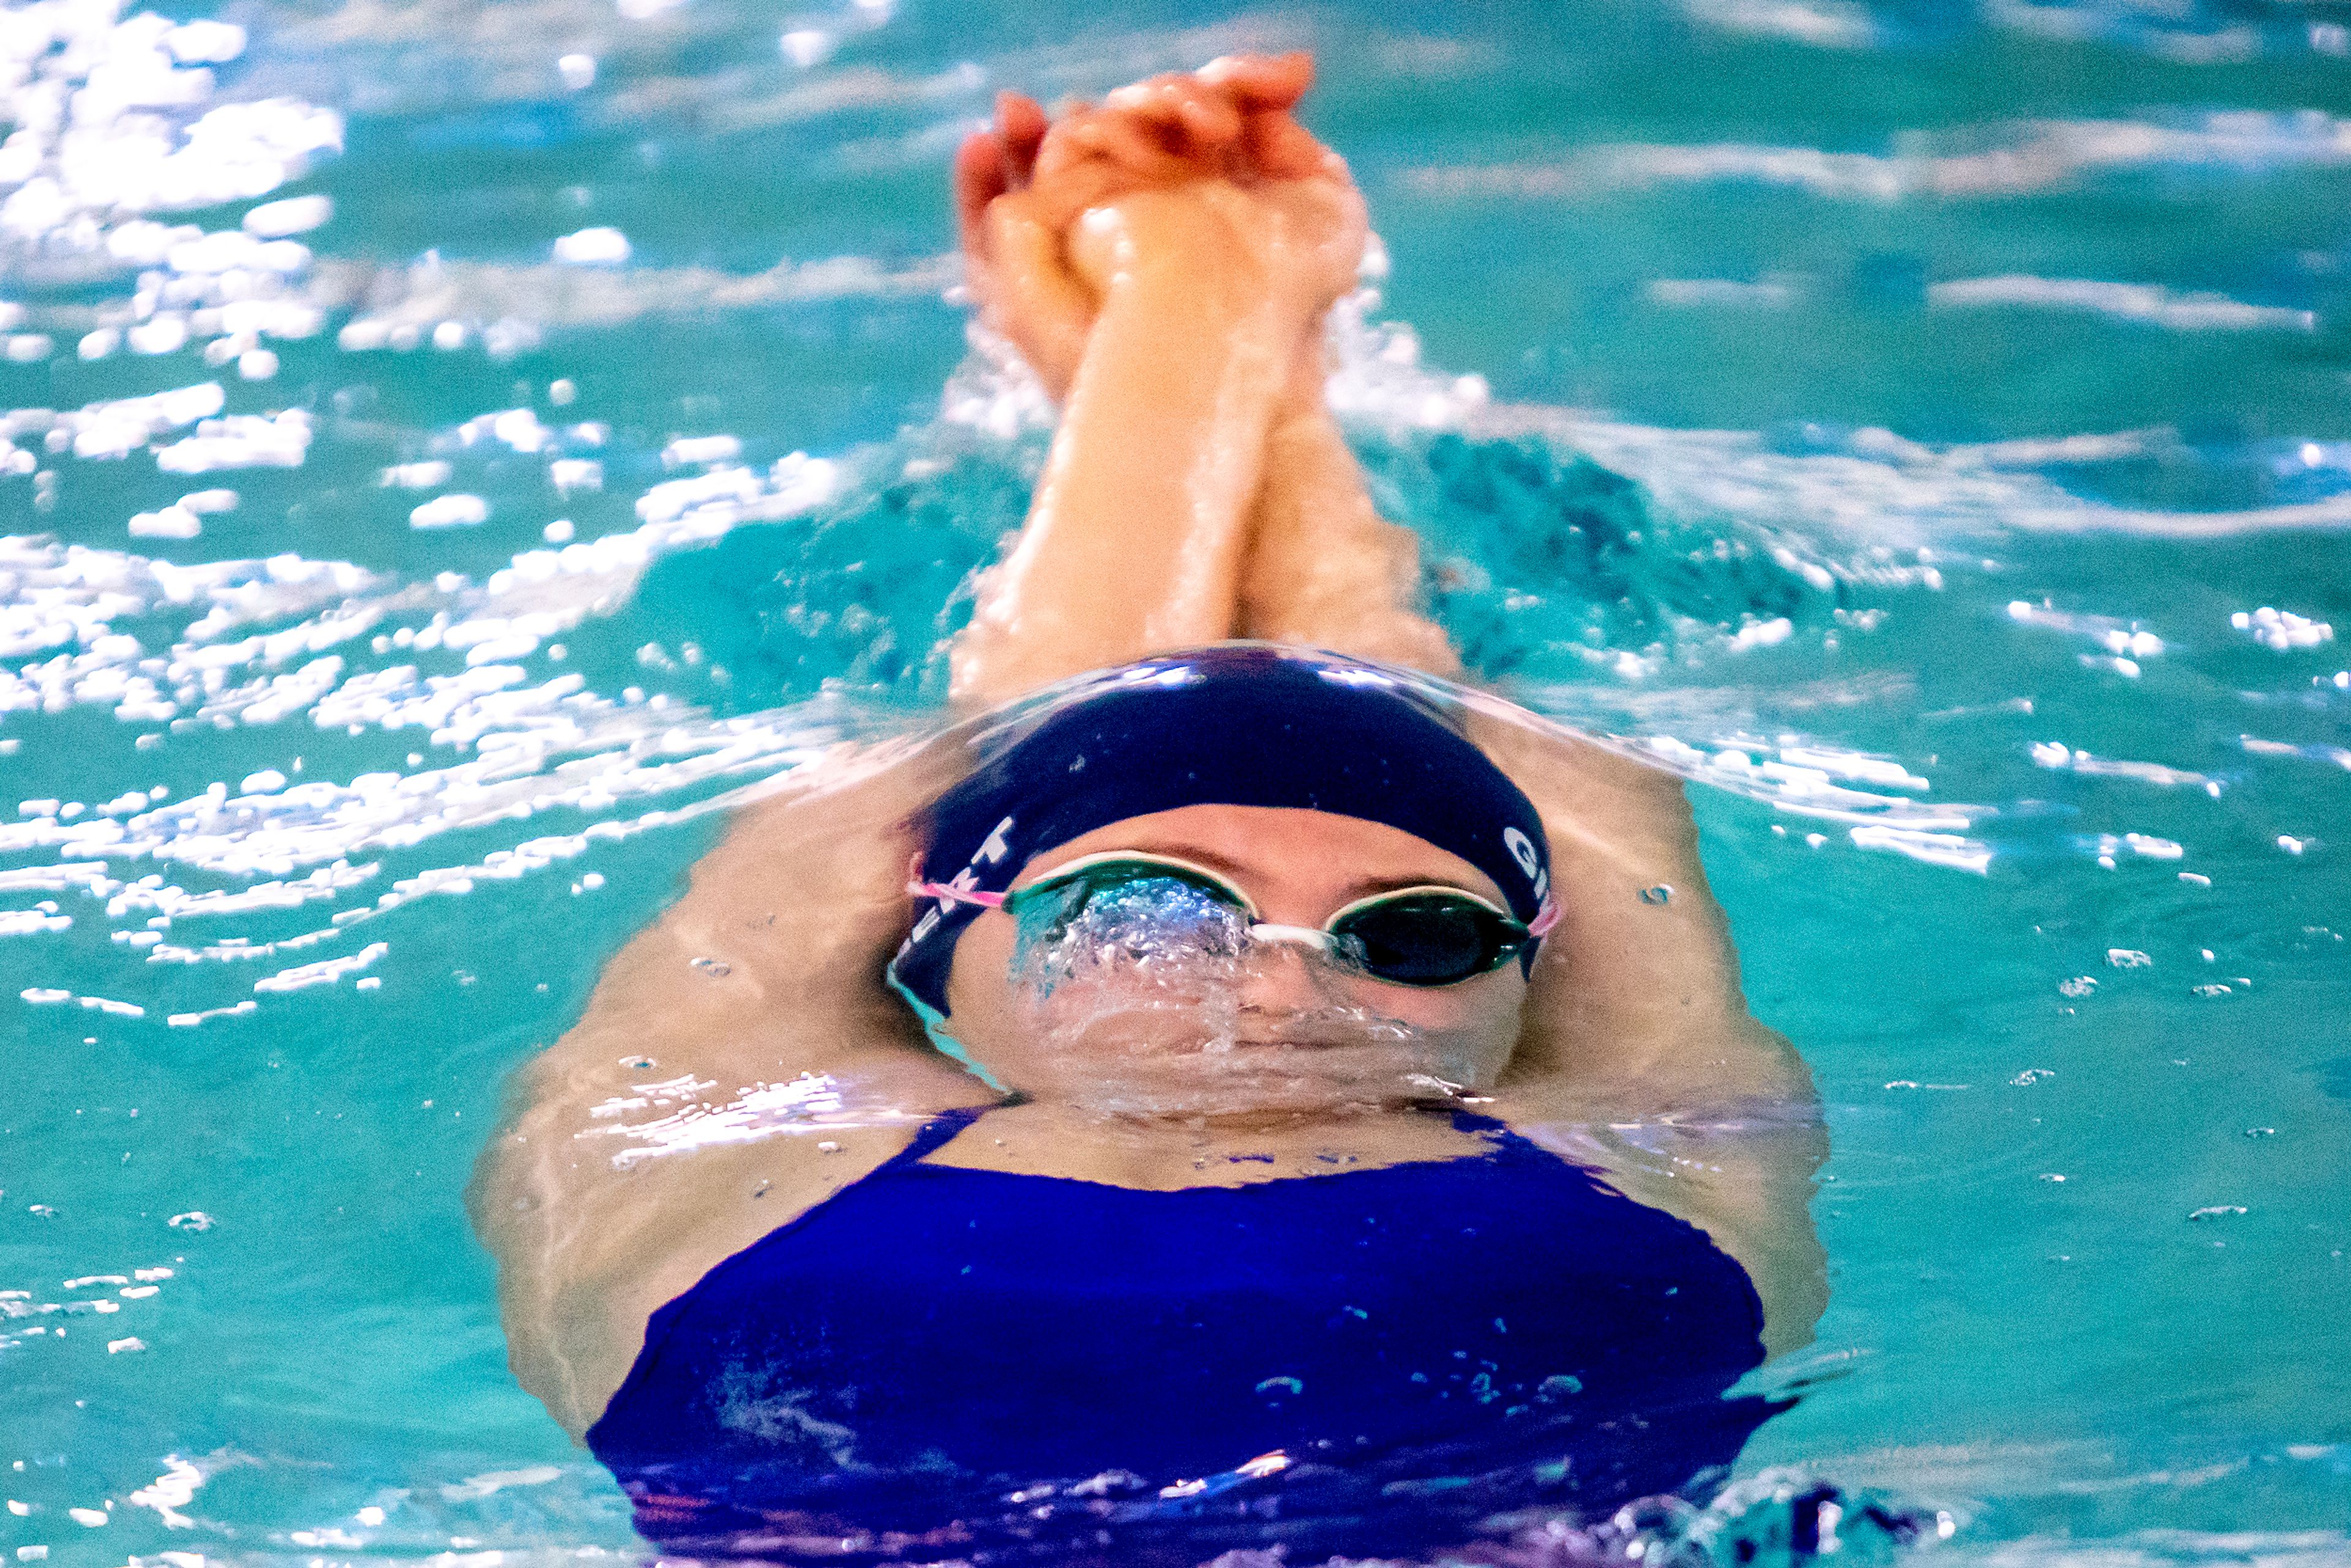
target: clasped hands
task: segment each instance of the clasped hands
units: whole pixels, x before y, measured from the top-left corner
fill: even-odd
[[[1009,91],[999,96],[996,124],[964,141],[955,166],[956,205],[968,286],[984,324],[1013,343],[1057,400],[1068,395],[1099,314],[1121,293],[1157,291],[1201,312],[1204,326],[1293,335],[1295,350],[1318,354],[1322,320],[1333,302],[1354,287],[1368,233],[1364,205],[1343,161],[1298,123],[1291,111],[1312,79],[1308,55],[1228,57],[1195,73],[1168,73],[1115,90],[1100,106],[1074,105],[1050,122],[1036,101]]]

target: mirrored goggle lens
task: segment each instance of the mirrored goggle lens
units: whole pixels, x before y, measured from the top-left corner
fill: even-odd
[[[1244,918],[1229,890],[1182,868],[1147,862],[1103,862],[1048,878],[1007,898],[1007,908],[1028,923],[1042,915],[1053,936],[1081,926],[1089,933],[1105,938],[1135,936],[1145,931],[1175,940],[1207,941],[1222,946],[1238,941]]]
[[[1529,939],[1522,926],[1467,897],[1431,893],[1405,894],[1353,911],[1335,923],[1332,932],[1360,967],[1378,978],[1400,984],[1426,987],[1451,984],[1486,973],[1517,954]]]

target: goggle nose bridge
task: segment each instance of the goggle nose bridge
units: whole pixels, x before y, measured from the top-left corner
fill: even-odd
[[[1252,923],[1247,928],[1249,936],[1254,941],[1289,944],[1309,947],[1326,956],[1333,949],[1334,938],[1329,932],[1310,927],[1268,923]]]

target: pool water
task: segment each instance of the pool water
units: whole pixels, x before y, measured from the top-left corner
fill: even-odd
[[[1311,122],[1353,162],[1384,243],[1384,274],[1343,313],[1334,387],[1385,510],[1423,531],[1432,599],[1481,673],[1531,706],[1631,740],[1687,774],[1756,1012],[1799,1042],[1820,1082],[1834,1146],[1815,1206],[1834,1291],[1817,1342],[1758,1385],[1802,1397],[1748,1447],[1749,1498],[1783,1469],[1949,1520],[1949,1559],[1995,1563],[2331,1563],[2351,1559],[2351,10],[2245,0],[1749,0],[1272,9],[635,0],[301,0],[140,11],[100,0],[8,0],[0,14],[0,1549],[60,1567],[426,1559],[457,1567],[641,1554],[622,1497],[506,1374],[490,1271],[461,1199],[509,1071],[577,1017],[601,963],[674,894],[737,791],[842,741],[904,731],[935,704],[973,570],[1019,517],[1047,436],[1034,390],[966,351],[943,192],[950,150],[1001,85],[1059,98],[1239,47],[1314,47],[1323,63]]]

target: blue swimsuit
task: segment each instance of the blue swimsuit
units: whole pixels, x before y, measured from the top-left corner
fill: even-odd
[[[1760,1301],[1743,1271],[1694,1227],[1636,1203],[1488,1118],[1456,1114],[1491,1146],[1471,1158],[1163,1192],[922,1163],[979,1113],[934,1120],[901,1156],[725,1261],[652,1317],[642,1354],[587,1441],[634,1498],[643,1532],[673,1551],[786,1561],[1032,1563],[1104,1553],[1117,1562],[1199,1561],[1230,1546],[1288,1543],[1294,1560],[1458,1542],[1497,1511],[1539,1506],[1592,1514],[1728,1464],[1773,1406],[1725,1393],[1761,1359]]]

